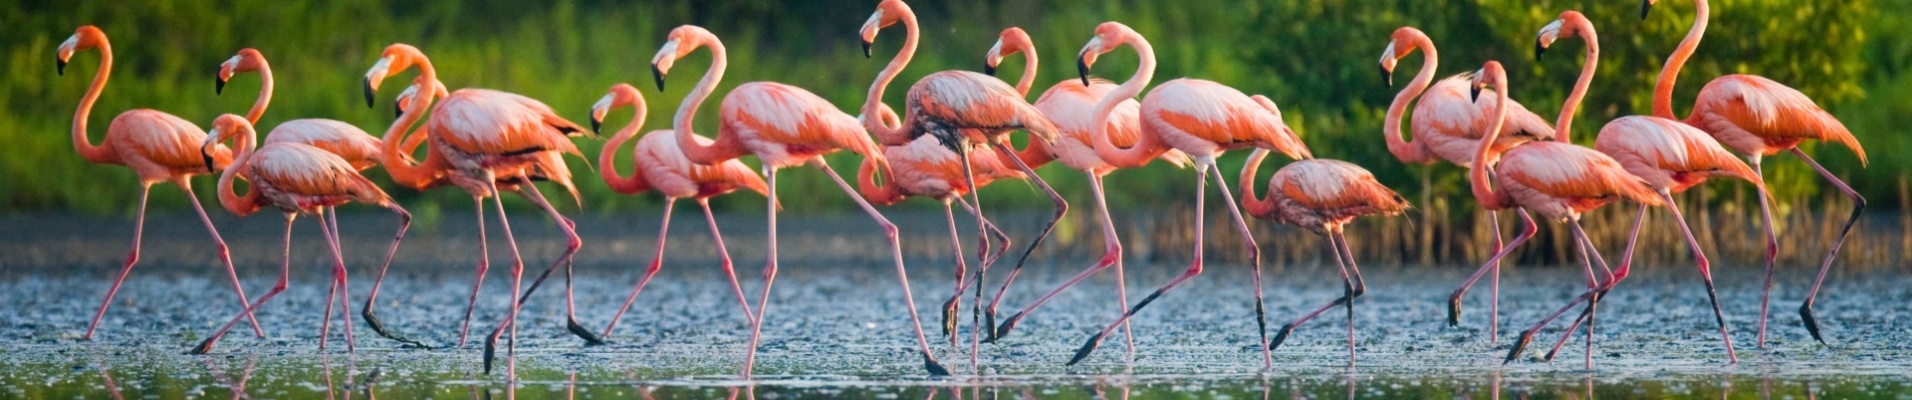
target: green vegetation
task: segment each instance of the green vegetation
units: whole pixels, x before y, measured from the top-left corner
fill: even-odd
[[[393,89],[382,92],[378,109],[359,106],[359,79],[386,43],[414,43],[431,56],[449,87],[493,87],[539,98],[576,122],[611,83],[631,82],[647,89],[652,129],[663,127],[708,60],[697,54],[681,62],[664,92],[650,90],[647,62],[671,26],[703,24],[725,39],[733,59],[722,92],[744,81],[771,80],[805,87],[853,112],[883,62],[901,45],[901,31],[886,31],[878,40],[875,60],[861,57],[854,33],[874,2],[741,0],[688,2],[563,0],[554,2],[476,1],[417,2],[281,0],[159,0],[132,2],[16,2],[0,6],[0,42],[8,59],[0,99],[0,139],[9,145],[0,159],[0,210],[130,213],[137,188],[132,175],[121,168],[88,165],[71,152],[70,116],[98,62],[97,52],[77,54],[66,77],[53,74],[54,49],[80,24],[97,24],[111,36],[116,58],[114,78],[93,113],[91,137],[99,138],[112,116],[132,108],[156,108],[204,125],[221,113],[241,113],[253,100],[256,76],[237,77],[221,97],[211,91],[214,67],[242,47],[257,47],[271,60],[279,86],[262,128],[295,118],[336,118],[379,134],[391,120]],[[1693,15],[1686,1],[1663,1],[1644,22],[1638,18],[1638,1],[1418,0],[1331,2],[1304,0],[1180,4],[1160,1],[955,1],[914,3],[925,31],[923,46],[898,88],[931,71],[980,68],[983,54],[1003,26],[1025,26],[1044,55],[1039,86],[1074,77],[1070,58],[1101,20],[1122,20],[1151,39],[1160,59],[1158,81],[1184,76],[1210,79],[1273,98],[1318,156],[1345,159],[1366,166],[1410,198],[1419,198],[1425,173],[1441,197],[1465,197],[1463,176],[1456,167],[1407,167],[1385,154],[1379,137],[1384,109],[1398,87],[1385,87],[1375,76],[1375,62],[1393,28],[1409,24],[1427,31],[1443,52],[1441,76],[1471,70],[1490,57],[1512,67],[1518,97],[1544,116],[1553,114],[1581,64],[1578,41],[1562,42],[1552,56],[1535,62],[1531,54],[1534,32],[1567,8],[1581,8],[1604,33],[1602,70],[1581,114],[1577,140],[1585,143],[1608,118],[1648,112],[1651,82]],[[1901,177],[1912,163],[1890,155],[1912,144],[1890,126],[1912,118],[1912,43],[1905,41],[1912,0],[1862,0],[1843,2],[1715,0],[1708,38],[1682,77],[1677,108],[1684,111],[1705,81],[1725,73],[1756,73],[1799,88],[1844,120],[1874,154],[1869,168],[1842,149],[1811,149],[1883,208],[1896,207]],[[1187,199],[1186,172],[1158,166],[1112,176],[1112,204],[1119,208]],[[797,211],[850,208],[825,177],[810,170],[785,174],[782,193],[795,199],[784,206]],[[1768,174],[1783,200],[1818,198],[1825,185],[1800,163],[1783,156],[1770,163]],[[656,196],[615,196],[576,158],[571,159],[590,211],[655,209]],[[404,203],[430,216],[439,207],[467,208],[469,200],[453,189],[422,193],[392,188]],[[1047,206],[1027,185],[1006,184],[987,193],[993,209]],[[1086,199],[1086,182],[1070,170],[1054,166],[1043,172],[1071,199]],[[1119,79],[1133,71],[1134,53],[1118,50],[1097,65],[1097,73]],[[182,209],[185,200],[166,189],[152,199],[156,209]],[[762,200],[735,195],[719,207],[757,209]],[[704,132],[715,132],[712,106],[697,121]],[[839,155],[832,160],[845,173],[854,167],[853,156]],[[601,140],[578,141],[593,159]],[[1404,76],[1421,64],[1416,55],[1403,62]],[[622,125],[629,111],[610,116],[607,128]],[[1008,61],[1003,74],[1019,74],[1021,61]],[[892,89],[890,103],[900,106],[903,89]],[[1236,156],[1223,160],[1230,173],[1242,161]],[[1746,185],[1723,183],[1719,190],[1746,190]],[[205,198],[212,180],[196,182]]]

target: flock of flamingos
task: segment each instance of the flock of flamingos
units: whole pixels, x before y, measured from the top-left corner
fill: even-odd
[[[656,257],[610,324],[599,334],[570,319],[570,331],[590,343],[601,343],[660,266],[671,209],[677,199],[695,199],[725,251],[706,199],[745,188],[769,196],[765,285],[753,309],[725,255],[722,265],[752,331],[741,374],[749,376],[777,268],[777,171],[811,165],[825,173],[885,231],[925,369],[934,376],[950,373],[935,358],[915,310],[895,227],[873,207],[917,195],[943,201],[957,260],[956,294],[942,305],[944,333],[955,346],[959,296],[1007,251],[1008,239],[984,218],[975,189],[997,179],[1029,179],[1054,199],[1058,219],[1068,205],[1032,171],[1054,160],[1089,175],[1107,251],[1100,260],[999,323],[995,312],[1016,272],[1011,272],[985,307],[978,287],[974,307],[987,309],[969,343],[973,367],[977,343],[1001,340],[1035,309],[1068,287],[1112,266],[1121,283],[1122,250],[1103,198],[1103,175],[1159,160],[1195,168],[1195,233],[1203,230],[1207,178],[1213,177],[1253,260],[1263,363],[1299,324],[1340,306],[1353,314],[1353,300],[1367,290],[1341,227],[1358,216],[1400,214],[1410,205],[1358,165],[1312,157],[1271,100],[1207,80],[1180,78],[1161,83],[1139,102],[1135,99],[1152,80],[1155,63],[1149,41],[1120,22],[1103,22],[1075,58],[1081,78],[1059,81],[1030,103],[1038,56],[1024,30],[1008,27],[987,54],[987,74],[952,70],[930,74],[910,86],[902,114],[880,101],[889,84],[908,64],[920,38],[917,20],[903,0],[883,0],[860,31],[866,55],[882,28],[904,26],[903,47],[873,83],[856,117],[802,88],[774,82],[742,83],[723,97],[715,139],[693,133],[691,120],[725,74],[726,51],[716,35],[699,26],[676,27],[651,62],[659,89],[675,61],[706,48],[714,60],[675,114],[672,129],[639,135],[647,106],[638,88],[617,83],[591,110],[592,134],[610,109],[632,106],[636,117],[609,139],[598,159],[604,183],[620,193],[660,192],[668,199]],[[1762,157],[1790,151],[1855,201],[1854,220],[1865,204],[1859,195],[1796,147],[1806,139],[1839,143],[1865,159],[1862,147],[1842,124],[1798,91],[1757,75],[1727,75],[1704,86],[1688,119],[1676,118],[1671,101],[1675,77],[1701,40],[1708,18],[1707,1],[1695,0],[1697,20],[1663,68],[1653,95],[1653,115],[1621,117],[1602,126],[1592,148],[1571,144],[1569,125],[1593,78],[1599,50],[1595,29],[1581,13],[1568,10],[1537,33],[1536,57],[1557,40],[1576,37],[1586,42],[1586,60],[1577,82],[1553,125],[1509,98],[1507,74],[1495,60],[1475,71],[1435,81],[1438,56],[1430,38],[1411,26],[1394,31],[1379,61],[1388,84],[1398,61],[1419,49],[1425,56],[1419,71],[1389,107],[1384,135],[1388,149],[1405,164],[1448,162],[1465,168],[1481,208],[1518,214],[1524,229],[1503,247],[1497,228],[1495,254],[1451,297],[1448,324],[1458,324],[1461,295],[1484,275],[1497,273],[1500,260],[1537,232],[1532,213],[1570,226],[1586,270],[1587,291],[1520,334],[1506,360],[1514,361],[1541,328],[1576,308],[1582,310],[1547,356],[1548,360],[1585,323],[1589,369],[1597,301],[1628,275],[1633,240],[1616,268],[1610,268],[1579,226],[1582,213],[1623,199],[1640,205],[1633,238],[1649,207],[1663,206],[1680,222],[1710,296],[1714,296],[1708,264],[1670,195],[1714,177],[1742,178],[1760,189],[1768,241],[1766,292],[1777,248],[1760,171]],[[107,81],[113,58],[105,33],[84,25],[57,49],[61,73],[76,51],[99,49],[101,64],[73,119],[74,149],[90,163],[125,165],[139,175],[142,189],[132,251],[85,333],[89,340],[137,257],[146,198],[154,184],[171,181],[192,198],[191,176],[219,172],[218,204],[240,217],[270,207],[285,213],[289,256],[291,227],[299,214],[319,218],[334,259],[331,287],[352,347],[349,295],[334,206],[356,201],[388,208],[403,221],[379,270],[380,284],[411,216],[360,172],[381,165],[395,183],[418,191],[451,184],[473,196],[483,250],[485,199],[516,191],[550,215],[568,238],[566,250],[520,295],[524,267],[500,202],[492,201],[510,251],[513,307],[485,338],[485,370],[502,335],[515,338],[518,307],[556,268],[568,267],[582,243],[572,222],[547,201],[533,181],[552,181],[576,195],[564,154],[582,155],[569,138],[588,132],[535,99],[491,89],[447,89],[419,48],[399,43],[386,48],[364,77],[367,104],[385,78],[416,68],[418,74],[397,98],[398,118],[380,139],[344,122],[322,119],[288,120],[258,142],[254,124],[266,110],[273,86],[268,63],[258,51],[246,48],[220,66],[218,90],[237,73],[257,72],[265,82],[247,115],[220,115],[207,132],[179,117],[148,109],[127,111],[114,118],[99,146],[87,139],[88,113]],[[1261,303],[1259,256],[1243,214],[1325,234],[1343,275],[1344,294],[1277,330],[1270,341]],[[1120,317],[1090,337],[1069,363],[1080,362],[1117,328],[1135,352],[1127,321],[1148,304],[1203,271],[1203,238],[1196,235],[1194,259],[1184,272],[1131,306],[1124,290],[1118,290]],[[225,332],[243,322],[265,337],[252,314],[287,287],[288,261],[273,289],[248,301],[218,234],[200,207],[243,310],[191,351],[207,353]],[[1121,85],[1088,77],[1098,56],[1124,46],[1141,54],[1138,71]],[[980,269],[967,275],[951,202],[978,218]],[[1255,149],[1240,176],[1242,200],[1236,201],[1214,161],[1228,149]],[[1810,306],[1846,234],[1842,231],[1798,313],[1813,338],[1822,340]],[[854,187],[820,157],[843,149],[864,156]],[[1272,150],[1295,160],[1274,173],[1263,196],[1252,186],[1259,164]],[[375,282],[361,310],[364,323],[381,336],[425,347],[388,330],[372,312],[380,285]],[[1014,87],[992,76],[1004,57],[1025,54],[1026,66]],[[463,347],[488,261],[481,255],[457,346]],[[636,172],[626,177],[615,164],[615,155],[634,137]],[[1728,362],[1737,360],[1716,296],[1712,303]],[[1400,119],[1415,99],[1410,143],[1401,137]],[[1033,136],[1026,149],[1013,149],[1007,136],[1020,129]],[[329,296],[319,341],[323,349],[334,303]],[[1767,307],[1762,296],[1759,339],[1763,348]],[[756,155],[762,167],[755,172],[738,158]],[[235,178],[250,182],[244,195],[233,190]],[[1657,0],[1642,1],[1642,19]],[[1355,356],[1349,318],[1350,362]]]

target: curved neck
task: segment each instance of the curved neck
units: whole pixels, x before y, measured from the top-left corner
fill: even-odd
[[[1653,99],[1653,116],[1671,119],[1677,119],[1673,110],[1672,97],[1676,79],[1683,66],[1696,50],[1707,26],[1709,18],[1709,7],[1706,0],[1695,0],[1696,13],[1694,22],[1686,35],[1674,52],[1666,61],[1654,90]]]
[[[892,204],[902,200],[905,196],[898,190],[890,173],[886,170],[880,170],[878,158],[867,157],[861,163],[858,173],[858,191],[860,195],[870,202],[885,205]],[[886,184],[879,184],[876,180],[878,173]]]
[[[1026,61],[1025,68],[1016,86],[1017,92],[1026,98],[1029,92],[1032,88],[1038,71],[1039,57],[1034,45],[1032,44],[1026,44],[1020,53],[1026,55]]]
[[[1563,104],[1555,125],[1555,141],[1563,143],[1571,143],[1571,123],[1592,81],[1597,70],[1599,47],[1597,35],[1589,24],[1583,23],[1579,35],[1585,41],[1586,47],[1585,61],[1582,69],[1571,92]]]
[[[1044,166],[1056,159],[1052,150],[1042,139],[1030,137],[1026,146],[1022,149],[1018,150],[1013,154],[1029,168],[1033,170]]]
[[[409,153],[423,142],[425,133],[419,133],[417,138],[407,138],[406,132],[410,132],[431,108],[436,96],[429,94],[413,99],[413,106],[410,111],[403,113],[388,129],[382,137],[379,158],[380,163],[395,183],[419,189],[426,187],[432,179],[432,171],[420,165],[430,163],[430,154],[427,154],[427,161],[416,164],[410,162]]]
[[[710,67],[698,82],[696,87],[682,102],[673,119],[677,144],[689,159],[695,163],[707,165],[737,157],[733,152],[718,148],[727,137],[719,137],[720,142],[707,145],[701,144],[694,139],[696,135],[692,129],[692,123],[698,107],[712,94],[727,68],[727,52],[722,42],[713,36],[705,36],[697,39],[710,50],[712,59]]]
[[[919,34],[916,17],[911,13],[903,13],[900,18],[905,30],[905,38],[903,46],[890,62],[880,73],[869,89],[867,98],[862,108],[862,114],[866,116],[878,116],[883,97],[887,87],[911,60],[918,46]],[[864,125],[882,145],[900,145],[908,143],[911,135],[909,131],[916,113],[906,111],[903,122],[895,127],[887,126],[881,118],[865,118]],[[1035,59],[1031,54],[1029,70],[1033,70]]]
[[[1253,216],[1260,216],[1273,214],[1276,207],[1272,196],[1260,196],[1254,187],[1258,168],[1271,151],[1266,149],[1256,148],[1247,160],[1239,177],[1242,196],[1242,206],[1245,212]],[[1270,186],[1269,191],[1276,190]]]
[[[1497,101],[1493,111],[1492,128],[1485,132],[1469,171],[1471,189],[1478,202],[1491,209],[1507,203],[1504,194],[1495,191],[1489,179],[1489,170],[1495,166],[1489,161],[1495,156],[1492,145],[1504,128],[1508,105],[1510,101],[1506,84],[1494,88]]]
[[[1409,85],[1398,94],[1390,105],[1384,123],[1384,135],[1389,152],[1402,161],[1408,163],[1427,163],[1433,159],[1429,151],[1422,145],[1410,142],[1403,138],[1401,130],[1401,121],[1408,106],[1418,98],[1432,82],[1438,65],[1438,53],[1432,42],[1422,35],[1416,38],[1413,45],[1424,53],[1424,63]]]
[[[238,195],[234,186],[234,180],[246,166],[257,148],[256,131],[247,134],[237,135],[238,152],[222,173],[216,188],[216,192],[220,205],[229,212],[241,217],[251,214],[261,208],[259,203],[260,193],[256,188],[249,189],[245,195]]]
[[[624,194],[634,194],[649,190],[650,186],[642,168],[637,168],[631,176],[623,176],[616,164],[616,153],[624,148],[624,144],[638,134],[642,125],[646,118],[646,107],[641,103],[635,106],[636,113],[631,122],[619,131],[603,146],[598,158],[602,179],[614,191]]]
[[[1137,51],[1140,59],[1137,70],[1131,78],[1107,94],[1095,107],[1091,121],[1091,137],[1096,153],[1108,163],[1116,165],[1138,165],[1146,163],[1166,150],[1165,146],[1151,145],[1152,135],[1145,129],[1141,134],[1137,145],[1124,149],[1115,146],[1108,136],[1108,121],[1115,108],[1124,101],[1135,98],[1152,79],[1156,63],[1152,48],[1146,39],[1130,31],[1124,36],[1123,43]]]
[[[87,137],[87,122],[90,111],[105,87],[109,77],[113,58],[110,44],[102,37],[98,46],[101,55],[100,64],[93,80],[87,92],[83,97],[72,122],[72,139],[74,148],[82,157],[90,162],[99,163],[108,163],[115,162],[117,158],[112,152],[101,146],[94,146]]]
[[[259,62],[258,72],[261,78],[261,87],[258,96],[253,105],[246,115],[246,119],[251,123],[256,125],[266,110],[273,94],[274,84],[273,76],[269,66],[262,58]]]

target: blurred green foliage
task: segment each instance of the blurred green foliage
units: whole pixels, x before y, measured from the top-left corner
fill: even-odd
[[[0,5],[0,42],[8,59],[0,115],[0,210],[130,213],[137,188],[133,175],[118,167],[88,165],[73,153],[69,142],[71,115],[98,61],[97,53],[77,54],[65,77],[52,73],[54,49],[81,24],[97,24],[111,36],[116,58],[114,78],[95,108],[91,136],[98,139],[113,115],[134,108],[156,108],[204,125],[221,113],[242,113],[251,103],[259,80],[250,74],[234,79],[223,97],[211,92],[214,67],[243,47],[257,47],[270,59],[277,79],[276,97],[261,129],[292,118],[338,118],[379,134],[391,122],[393,89],[383,91],[378,109],[359,106],[359,80],[385,44],[405,41],[426,51],[449,86],[498,88],[541,99],[575,121],[585,121],[587,108],[614,82],[631,82],[647,89],[652,129],[665,127],[677,104],[709,61],[700,53],[680,62],[666,91],[650,91],[648,61],[671,26],[699,23],[724,38],[733,58],[720,94],[742,82],[768,80],[804,86],[853,113],[875,75],[902,42],[901,29],[886,30],[878,40],[875,60],[861,56],[854,32],[874,8],[873,1],[807,0],[625,1],[564,0],[547,2],[491,0],[411,2],[356,0],[107,1],[27,0]],[[1375,62],[1393,29],[1408,24],[1425,30],[1442,50],[1441,76],[1472,70],[1489,57],[1510,65],[1517,97],[1538,112],[1551,117],[1580,68],[1582,43],[1563,40],[1544,61],[1531,58],[1535,31],[1568,8],[1584,11],[1604,35],[1598,80],[1581,111],[1576,140],[1587,144],[1604,120],[1647,112],[1660,63],[1682,37],[1694,13],[1688,1],[1664,0],[1645,21],[1638,18],[1638,0],[1402,0],[1334,2],[1287,0],[1240,2],[951,0],[913,3],[924,30],[923,47],[885,100],[900,106],[904,86],[925,74],[946,69],[980,69],[983,54],[1004,26],[1025,26],[1041,51],[1039,89],[1075,75],[1070,59],[1102,20],[1121,20],[1151,39],[1160,61],[1157,82],[1184,76],[1214,80],[1273,98],[1318,156],[1354,160],[1414,199],[1426,173],[1440,196],[1465,196],[1463,173],[1453,166],[1411,167],[1392,159],[1380,144],[1382,116],[1395,91],[1376,77]],[[1912,118],[1912,41],[1912,0],[1715,0],[1708,36],[1682,76],[1675,107],[1683,113],[1706,80],[1727,73],[1756,73],[1796,87],[1844,120],[1875,155],[1867,168],[1844,150],[1821,151],[1825,163],[1871,197],[1889,199],[1912,163],[1889,154],[1912,146],[1891,124]],[[1113,208],[1188,199],[1187,171],[1155,166],[1111,177]],[[822,201],[786,201],[790,210],[851,209],[827,178],[812,170],[782,174],[782,195]],[[573,157],[585,203],[592,212],[653,208],[657,196],[616,196]],[[1768,174],[1781,199],[1817,192],[1826,186],[1800,163],[1782,156],[1769,163]],[[442,206],[469,208],[464,194],[450,189],[421,193],[392,188],[402,202],[430,217]],[[1027,185],[1010,183],[985,191],[991,207],[1047,207]],[[1042,172],[1071,199],[1086,199],[1086,180],[1061,166]],[[1125,49],[1106,56],[1096,73],[1121,80],[1133,72],[1135,56]],[[755,196],[727,196],[719,208],[761,208]],[[183,196],[154,195],[155,208],[183,209]],[[714,133],[714,103],[698,119],[700,132]],[[855,157],[840,154],[831,160],[844,174],[853,170]],[[629,110],[607,117],[607,131],[625,123]],[[1421,65],[1414,55],[1399,66],[1403,78]],[[585,139],[579,145],[594,158],[601,141]],[[1019,74],[1022,61],[1008,61],[1003,76]],[[1237,155],[1222,162],[1230,173],[1242,162]],[[213,180],[196,181],[203,196]]]

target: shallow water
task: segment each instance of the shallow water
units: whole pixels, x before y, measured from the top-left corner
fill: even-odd
[[[0,369],[0,398],[299,398],[486,398],[1112,398],[1912,398],[1912,278],[1886,273],[1835,273],[1816,305],[1829,345],[1812,341],[1794,313],[1810,277],[1798,270],[1780,274],[1765,350],[1755,343],[1760,273],[1736,260],[1716,261],[1717,284],[1741,362],[1727,366],[1701,285],[1686,266],[1648,266],[1600,303],[1592,372],[1585,371],[1583,339],[1573,340],[1553,363],[1537,360],[1562,332],[1562,322],[1540,332],[1522,360],[1501,364],[1516,333],[1576,294],[1583,278],[1571,267],[1516,267],[1503,275],[1500,339],[1489,341],[1485,282],[1470,293],[1460,327],[1446,326],[1444,298],[1468,271],[1461,267],[1364,267],[1370,292],[1355,305],[1356,365],[1349,367],[1345,310],[1335,309],[1302,327],[1273,356],[1274,368],[1262,369],[1248,267],[1219,255],[1206,273],[1161,298],[1134,319],[1135,358],[1118,332],[1079,367],[1062,366],[1086,337],[1116,316],[1115,280],[1106,273],[1064,293],[1032,315],[1001,343],[979,345],[972,370],[967,318],[958,345],[937,334],[938,305],[951,294],[950,270],[932,219],[903,219],[910,252],[912,290],[935,351],[956,377],[924,377],[893,270],[859,238],[869,232],[829,224],[795,224],[766,323],[754,381],[735,379],[747,328],[700,227],[680,219],[663,272],[647,287],[606,346],[586,347],[563,330],[562,285],[539,290],[524,310],[516,348],[516,373],[480,371],[481,340],[506,310],[510,266],[494,241],[492,264],[465,348],[415,349],[378,337],[354,318],[354,348],[348,353],[338,316],[324,350],[318,348],[326,266],[314,232],[299,231],[290,289],[258,313],[268,338],[237,328],[207,357],[180,354],[236,312],[237,302],[202,246],[203,231],[162,227],[148,233],[147,251],[92,342],[79,339],[126,245],[115,235],[96,235],[86,227],[120,230],[121,222],[84,220],[34,225],[7,223],[0,275]],[[453,224],[410,237],[376,307],[389,328],[436,346],[456,344],[475,257],[469,231]],[[650,259],[653,220],[590,232],[576,272],[575,304],[584,325],[600,331]],[[1314,265],[1268,265],[1263,275],[1270,330],[1340,294],[1337,274]],[[278,265],[277,223],[251,220],[226,228],[248,292],[255,297],[272,285]],[[355,309],[369,288],[389,222],[369,216],[344,220]],[[1082,266],[1041,258],[1027,269],[1001,310],[1006,316]],[[1131,301],[1172,277],[1181,267],[1168,260],[1127,266]],[[746,294],[762,287],[751,232],[729,232]],[[557,251],[549,226],[517,226],[533,274]]]

